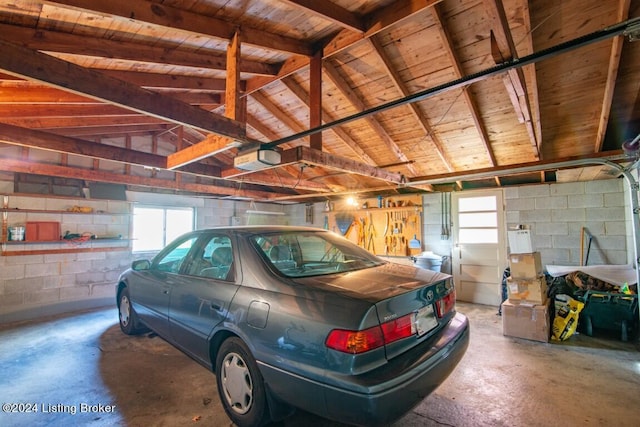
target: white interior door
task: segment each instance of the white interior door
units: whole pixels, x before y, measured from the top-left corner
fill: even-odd
[[[488,305],[499,306],[501,302],[501,286],[502,276],[506,263],[505,227],[503,198],[503,194],[501,190],[453,193],[452,200],[453,235],[454,243],[452,254],[452,267],[458,300]]]

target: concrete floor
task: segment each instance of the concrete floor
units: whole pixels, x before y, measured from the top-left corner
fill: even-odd
[[[5,404],[0,415],[0,426],[181,426],[186,425],[231,426],[218,400],[214,375],[156,336],[127,337],[119,331],[115,307],[48,319],[35,323],[24,323],[0,326],[0,402],[13,404],[13,410],[39,410],[31,413],[6,412]],[[637,341],[626,343],[607,337],[572,336],[568,342],[547,344],[505,337],[495,308],[459,303],[458,309],[469,316],[473,330],[468,351],[458,367],[445,383],[394,426],[552,426],[637,426],[640,413],[640,346]],[[337,427],[341,425],[306,413],[297,413],[276,426],[302,426]]]

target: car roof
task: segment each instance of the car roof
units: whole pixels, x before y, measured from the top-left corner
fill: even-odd
[[[245,225],[243,226],[223,226],[194,230],[193,233],[204,233],[218,231],[232,231],[238,233],[272,232],[286,232],[297,231],[320,232],[330,232],[322,228],[305,226],[296,226],[274,225]]]

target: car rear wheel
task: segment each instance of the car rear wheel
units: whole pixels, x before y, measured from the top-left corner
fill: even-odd
[[[140,323],[134,310],[131,304],[129,293],[127,288],[123,288],[119,295],[118,302],[119,322],[121,330],[128,335],[134,335],[145,331],[146,329],[140,326]]]
[[[238,338],[233,337],[224,341],[219,350],[216,360],[216,379],[218,390],[224,409],[231,420],[239,427],[260,426],[266,424],[269,420],[263,379],[256,363],[247,346]]]

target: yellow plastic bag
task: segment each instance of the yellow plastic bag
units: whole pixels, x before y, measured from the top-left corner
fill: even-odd
[[[555,295],[554,303],[555,309],[555,316],[552,328],[552,340],[557,341],[563,341],[567,339],[575,333],[578,324],[579,314],[584,307],[584,303],[564,294]]]

